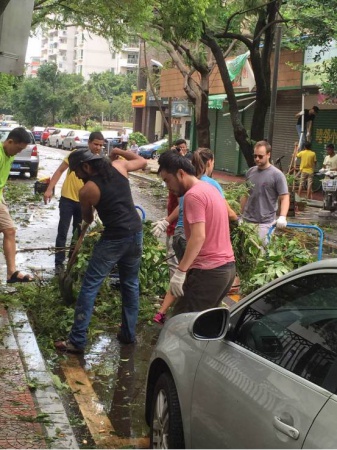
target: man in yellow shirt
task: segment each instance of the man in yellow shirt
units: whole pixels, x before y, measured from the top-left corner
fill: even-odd
[[[46,205],[49,202],[53,194],[53,190],[64,171],[68,170],[67,174],[61,189],[61,197],[59,203],[59,207],[60,215],[56,240],[55,267],[55,274],[57,275],[63,271],[65,258],[65,250],[67,235],[72,220],[73,236],[76,231],[80,232],[80,226],[82,219],[81,208],[79,200],[79,192],[83,185],[83,181],[76,176],[74,171],[69,171],[68,155],[60,165],[53,175],[47,189],[44,194],[44,201]],[[104,137],[101,132],[92,132],[89,137],[88,144],[90,151],[94,154],[100,154],[104,145]]]
[[[307,182],[307,199],[312,198],[312,187],[315,165],[317,160],[315,152],[311,150],[311,142],[305,142],[304,146],[304,150],[303,150],[296,154],[298,159],[299,157],[301,161],[300,166],[300,171],[301,175],[300,180],[300,184],[298,194],[301,198],[302,191],[306,180]]]

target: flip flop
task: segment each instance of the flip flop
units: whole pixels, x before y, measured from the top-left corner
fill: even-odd
[[[23,283],[36,281],[31,276],[27,274],[22,277],[18,277],[18,276],[20,273],[20,271],[17,271],[12,274],[12,276],[7,281],[7,283]]]

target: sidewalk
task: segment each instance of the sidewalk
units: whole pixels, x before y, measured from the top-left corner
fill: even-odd
[[[0,419],[0,448],[35,449],[49,448],[68,449],[78,449],[77,443],[60,398],[54,388],[51,376],[46,367],[27,317],[23,311],[7,311],[0,303],[0,390],[1,394]],[[9,288],[0,285],[0,292],[8,292]]]

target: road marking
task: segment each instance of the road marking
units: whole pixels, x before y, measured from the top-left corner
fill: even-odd
[[[115,435],[115,431],[109,419],[105,413],[103,407],[98,398],[86,373],[80,365],[79,361],[75,356],[71,355],[66,361],[62,361],[61,366],[69,386],[72,390],[81,412],[97,448],[125,448],[131,446],[138,448],[149,448],[149,438],[121,438]]]

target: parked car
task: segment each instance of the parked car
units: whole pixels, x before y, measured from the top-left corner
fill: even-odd
[[[76,148],[82,147],[86,147],[88,144],[88,139],[90,134],[91,133],[85,130],[71,130],[66,136],[63,141],[63,148],[70,151]]]
[[[42,127],[35,126],[32,128],[32,132],[34,136],[36,142],[40,142],[41,140],[42,134],[45,129],[46,128]]]
[[[121,138],[118,134],[118,132],[113,130],[103,130],[102,133],[104,137],[105,141],[105,151],[108,156],[109,154],[111,149],[115,147],[120,148],[122,147],[122,143]]]
[[[147,159],[152,159],[156,158],[158,154],[158,150],[160,149],[162,145],[167,143],[167,139],[162,139],[160,140],[155,142],[151,144],[147,144],[139,147],[139,155]]]
[[[26,148],[16,155],[12,163],[11,169],[11,173],[18,173],[23,176],[26,172],[30,173],[31,178],[36,178],[38,173],[39,161],[39,156],[36,143],[34,137],[33,133],[29,130],[27,130],[31,138],[31,142]],[[13,128],[0,128],[0,141],[2,142],[6,140],[9,133]]]
[[[40,142],[42,145],[46,145],[47,141],[48,138],[50,134],[56,130],[56,128],[54,127],[46,127],[42,133],[41,137]]]
[[[46,145],[51,147],[62,148],[63,148],[63,141],[64,139],[71,130],[70,129],[60,128],[62,129],[57,129],[53,132],[51,133],[47,139]]]
[[[169,319],[162,330],[150,361],[147,383],[146,402],[146,419],[151,429],[150,436],[152,448],[337,448],[337,436],[335,420],[337,412],[337,259],[329,259],[307,265],[271,282],[240,301],[229,309],[217,308],[198,313],[181,314]]]

